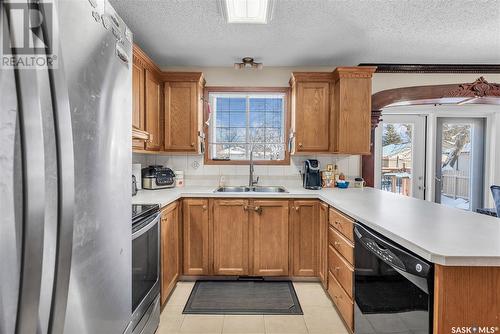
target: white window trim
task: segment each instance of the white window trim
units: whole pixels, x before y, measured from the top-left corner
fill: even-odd
[[[259,92],[244,91],[240,92],[209,92],[208,96],[211,107],[211,121],[208,131],[208,143],[207,147],[208,151],[209,159],[214,160],[218,160],[214,155],[215,144],[235,144],[232,142],[216,142],[216,131],[217,107],[216,98],[246,98],[245,108],[245,113],[246,111],[245,138],[245,159],[232,159],[228,161],[243,161],[248,160],[250,147],[253,145],[260,144],[264,145],[269,144],[283,144],[283,159],[279,159],[275,160],[271,159],[253,159],[256,161],[270,162],[275,161],[282,161],[286,160],[286,122],[287,94],[283,92]],[[249,140],[250,132],[250,106],[249,99],[253,97],[264,98],[272,98],[281,97],[283,101],[282,104],[281,131],[282,129],[281,141],[276,143],[264,141],[265,142],[252,142]]]

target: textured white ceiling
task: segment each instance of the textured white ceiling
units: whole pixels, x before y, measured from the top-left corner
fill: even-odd
[[[135,40],[160,66],[228,66],[245,56],[251,56],[269,66],[355,65],[362,62],[381,63],[500,63],[500,0],[283,0],[276,0],[273,20],[267,25],[226,24],[219,10],[217,0],[110,0],[114,7],[133,31]]]

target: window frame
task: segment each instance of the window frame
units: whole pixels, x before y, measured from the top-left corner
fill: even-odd
[[[287,144],[289,136],[290,122],[290,87],[224,87],[212,86],[210,87],[205,87],[203,95],[204,104],[203,113],[203,126],[205,150],[204,155],[204,164],[209,165],[248,165],[250,160],[213,160],[210,155],[210,144],[208,144],[210,127],[205,124],[208,119],[208,109],[206,105],[209,102],[209,93],[244,93],[248,94],[255,93],[284,93],[284,135],[285,155],[283,160],[255,160],[253,161],[255,165],[290,165],[290,152]]]

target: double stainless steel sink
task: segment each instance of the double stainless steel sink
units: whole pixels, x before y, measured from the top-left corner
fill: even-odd
[[[217,192],[249,192],[270,193],[288,193],[288,192],[284,187],[278,186],[251,186],[253,187],[245,186],[227,186],[223,187],[220,187],[214,191]]]

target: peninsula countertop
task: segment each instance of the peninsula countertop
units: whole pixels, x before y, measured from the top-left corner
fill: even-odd
[[[446,207],[442,205],[371,188],[363,188],[309,190],[302,188],[287,187],[288,193],[230,193],[214,193],[215,187],[199,186],[187,186],[183,188],[157,190],[141,190],[132,198],[133,204],[158,204],[162,207],[180,198],[194,197],[213,198],[269,198],[273,199],[286,198],[308,198],[321,200],[429,261],[437,264],[449,266],[500,266],[500,219],[471,212]]]

